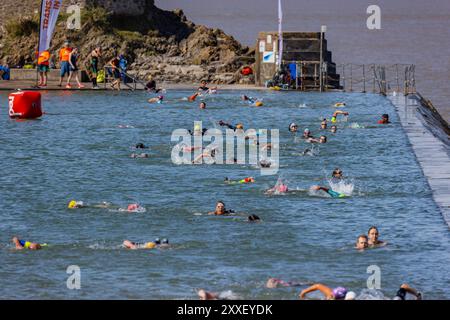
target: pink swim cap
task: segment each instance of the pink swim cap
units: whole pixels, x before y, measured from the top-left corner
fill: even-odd
[[[128,205],[127,211],[134,211],[138,209],[139,207],[139,205],[137,204],[132,204]]]
[[[288,191],[288,189],[287,185],[282,184],[280,185],[279,185],[277,189],[278,189],[278,192],[282,192],[283,193]]]

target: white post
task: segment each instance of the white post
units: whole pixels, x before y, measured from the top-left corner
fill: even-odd
[[[324,32],[325,34],[327,30],[327,26],[323,25],[321,26],[320,43],[320,71],[319,69],[320,75],[320,92],[323,92],[323,44]]]

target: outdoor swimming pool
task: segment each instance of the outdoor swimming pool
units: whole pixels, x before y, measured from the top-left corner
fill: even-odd
[[[207,110],[200,110],[197,104],[179,100],[192,92],[168,91],[164,105],[149,105],[145,93],[64,92],[43,94],[44,110],[50,114],[37,121],[15,122],[7,117],[7,94],[0,94],[0,156],[3,164],[0,170],[0,299],[196,299],[195,287],[216,291],[230,290],[243,299],[295,299],[302,288],[265,289],[264,285],[269,277],[347,287],[359,294],[366,286],[368,266],[377,265],[381,270],[381,291],[388,297],[394,296],[401,283],[406,282],[422,291],[425,298],[449,299],[450,273],[450,235],[392,106],[384,97],[369,94],[254,92],[228,91],[206,98]],[[175,165],[170,161],[173,144],[170,139],[173,130],[180,128],[192,129],[196,120],[211,128],[215,121],[242,122],[247,128],[280,130],[280,170],[277,176],[261,176],[258,168],[248,165]],[[314,184],[327,185],[327,179],[335,167],[340,167],[354,186],[353,196],[342,199],[312,196],[306,190],[287,195],[269,196],[264,194],[281,176],[291,189],[307,190]],[[90,208],[69,211],[66,204],[73,199],[94,203],[107,201],[123,207],[132,202],[140,202],[148,211],[134,214]],[[329,143],[316,146],[318,154],[304,157],[301,152],[311,145],[294,139],[287,126],[293,121],[317,135],[325,133]],[[366,232],[372,224],[378,226],[381,240],[389,242],[386,247],[359,252],[352,248],[358,235]],[[128,251],[120,247],[123,240],[150,241],[157,237],[167,237],[173,245],[173,249]],[[338,101],[346,101],[349,121],[338,122],[338,133],[320,131],[321,118],[330,118]],[[226,217],[206,216],[214,207],[217,200],[224,200],[228,208],[248,214],[258,214],[264,221],[256,224],[245,223],[246,216]],[[14,251],[10,239],[15,235],[33,241],[50,244],[41,251]],[[78,265],[81,269],[81,290],[69,290],[66,286],[68,265]],[[150,146],[148,159],[131,159],[132,148],[138,141]],[[260,108],[250,107],[238,98],[242,93],[263,98],[265,106]],[[246,185],[226,185],[223,178],[240,179],[253,175],[257,183]],[[375,125],[382,113],[390,113],[392,124],[385,126]]]

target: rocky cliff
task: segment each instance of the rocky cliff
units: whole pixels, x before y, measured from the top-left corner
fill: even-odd
[[[128,58],[130,73],[136,74],[143,80],[151,76],[157,81],[178,82],[194,82],[204,79],[216,83],[251,83],[253,78],[243,78],[239,73],[241,66],[254,64],[254,50],[243,46],[232,37],[217,29],[211,29],[188,21],[182,10],[165,11],[156,7],[153,0],[63,0],[63,6],[52,43],[51,52],[56,55],[63,42],[68,38],[82,53],[82,66],[87,61],[88,55],[94,47],[99,46],[103,49],[105,62],[112,58],[115,54],[122,53]],[[12,66],[31,58],[36,50],[38,39],[38,11],[40,0],[22,0],[19,5],[13,0],[1,0],[0,13],[5,19],[0,19],[0,60]],[[81,30],[70,30],[66,28],[68,16],[64,8],[72,4],[81,5]]]

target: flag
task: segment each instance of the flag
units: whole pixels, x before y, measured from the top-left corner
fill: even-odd
[[[44,51],[49,50],[50,44],[53,34],[57,20],[62,3],[62,0],[42,0],[41,5],[40,31],[39,36],[39,49],[38,47],[39,54]]]
[[[278,0],[278,23],[279,43],[279,48],[278,67],[280,67],[281,66],[283,54],[283,43],[282,24],[283,18],[282,5],[281,0]]]

